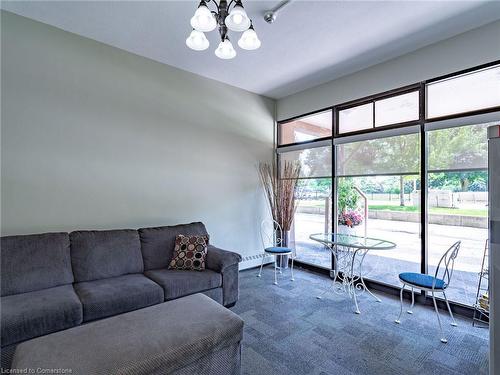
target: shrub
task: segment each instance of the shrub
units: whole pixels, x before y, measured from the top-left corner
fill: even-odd
[[[487,184],[483,179],[479,179],[470,184],[469,187],[468,191],[478,192],[482,192],[487,191],[488,187],[487,188]]]
[[[338,190],[338,202],[337,200],[338,207],[338,211],[342,213],[349,209],[353,210],[357,209],[359,197],[358,193],[354,189],[354,181],[350,178],[345,178],[339,179],[337,188]]]

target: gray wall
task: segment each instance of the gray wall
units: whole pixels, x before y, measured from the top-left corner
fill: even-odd
[[[206,223],[214,244],[247,255],[261,251],[257,224],[266,212],[264,197],[259,185],[257,163],[272,159],[275,102],[269,99],[128,53],[118,49],[2,11],[2,64],[1,193],[2,235],[52,231],[150,226],[201,220]]]
[[[500,21],[495,22],[421,49],[414,52],[341,78],[289,96],[278,100],[277,105],[277,118],[281,120],[351,100],[378,93],[453,72],[500,59]]]

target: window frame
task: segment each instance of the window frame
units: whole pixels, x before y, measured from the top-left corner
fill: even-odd
[[[336,158],[337,160],[335,139],[388,131],[398,133],[397,128],[403,133],[410,126],[418,126],[420,134],[420,198],[422,203],[420,212],[421,236],[421,252],[420,263],[421,273],[428,273],[428,201],[427,197],[428,189],[428,132],[442,121],[446,122],[459,123],[470,118],[474,117],[473,121],[482,121],[481,117],[498,117],[500,122],[500,106],[487,108],[428,119],[427,114],[427,84],[437,81],[454,77],[495,66],[500,64],[500,60],[496,60],[481,65],[457,71],[409,85],[342,103],[329,106],[300,115],[276,122],[277,138],[279,137],[279,125],[288,122],[329,110],[332,110],[332,136],[298,143],[283,145],[276,143],[275,156],[279,171],[279,164],[278,149],[294,146],[305,149],[317,142],[332,141],[332,194],[337,194]],[[416,120],[375,127],[375,101],[408,93],[414,91],[419,91],[419,118]],[[346,109],[373,102],[373,128],[339,134],[338,123],[340,110]],[[366,279],[367,285],[371,288],[378,289],[394,295],[399,295],[400,288],[394,286],[378,280]],[[455,301],[449,301],[454,311],[463,315],[472,317],[474,307]],[[424,291],[417,295],[417,300],[427,305],[432,305],[432,298]],[[332,203],[331,222],[333,231],[336,227],[337,200],[333,199]],[[303,267],[325,273],[329,271],[323,267],[302,262],[298,258],[297,260]],[[333,278],[334,259],[332,255],[332,264],[328,274]],[[436,301],[440,307],[445,308],[444,301],[438,298]],[[451,125],[450,127],[461,126],[459,125]]]
[[[335,117],[333,137],[338,138],[360,134],[370,133],[390,129],[395,129],[419,124],[422,120],[421,105],[422,107],[421,93],[422,87],[421,83],[416,83],[399,88],[372,95],[344,103],[334,106],[334,113]],[[417,92],[419,93],[419,115],[417,119],[404,122],[397,123],[379,126],[375,126],[376,120],[376,113],[375,106],[377,101],[391,98],[410,93]],[[340,111],[371,103],[372,105],[372,128],[349,132],[340,133],[339,128],[339,113]]]
[[[473,73],[481,70],[485,70],[496,66],[500,66],[500,60],[496,60],[491,62],[470,68],[458,71],[423,81],[424,86],[425,90],[425,94],[427,95],[427,85],[440,81],[448,79],[452,79],[469,73]],[[492,107],[489,107],[471,111],[460,112],[452,114],[437,117],[427,118],[427,101],[425,104],[425,115],[424,120],[428,123],[471,116],[494,112],[500,111],[500,105]]]
[[[327,107],[317,110],[283,120],[277,121],[276,144],[276,148],[281,148],[285,147],[301,145],[305,145],[313,143],[331,139],[334,133],[334,106]],[[286,124],[292,122],[308,117],[316,115],[324,112],[328,112],[330,110],[332,118],[332,136],[322,137],[314,139],[301,142],[297,142],[284,144],[281,144],[281,127]]]

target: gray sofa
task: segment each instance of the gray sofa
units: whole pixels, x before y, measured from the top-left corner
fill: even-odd
[[[234,305],[238,298],[238,263],[242,260],[238,254],[209,245],[206,262],[206,271],[179,271],[166,269],[172,256],[176,234],[195,235],[204,235],[208,233],[202,222],[194,223],[134,230],[80,231],[69,233],[51,233],[1,237],[1,332],[2,368],[9,368],[16,345],[24,341],[85,323],[153,305],[195,293],[201,292],[227,307]]]

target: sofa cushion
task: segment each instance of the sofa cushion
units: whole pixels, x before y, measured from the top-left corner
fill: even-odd
[[[81,324],[82,320],[82,306],[71,285],[66,285],[27,293],[6,296],[1,298],[1,346],[9,345],[18,342],[75,326]]]
[[[172,226],[168,226],[148,228],[141,228],[139,231],[141,242],[141,246],[144,263],[144,269],[146,270],[166,268],[169,264],[173,256],[176,236],[182,234],[187,236],[192,235],[208,235],[204,224],[200,222],[195,222],[188,224],[183,224]]]
[[[114,315],[138,309],[148,306],[163,302],[164,298],[163,290],[160,286],[141,274],[132,274],[111,278],[78,283],[74,285],[75,290],[83,305],[83,321],[89,321]]]
[[[173,257],[169,265],[168,269],[204,271],[205,267],[205,261],[207,252],[208,236],[190,236],[178,235],[176,238]]]
[[[71,249],[71,259],[75,280],[77,282],[89,281],[136,273],[143,273],[143,264],[140,246],[139,233],[135,230],[107,230],[105,231],[77,231],[70,233]]]
[[[0,245],[1,251],[1,295],[4,296],[35,291],[73,283],[73,275],[71,267],[69,237],[67,233],[44,233],[46,234],[23,235],[2,237]]]
[[[146,271],[145,275],[157,283],[163,288],[165,296],[165,300],[169,300],[196,293],[219,287],[222,285],[222,278],[221,274],[215,272],[207,269],[203,272],[184,270],[173,270],[163,269],[161,270],[154,270]]]

